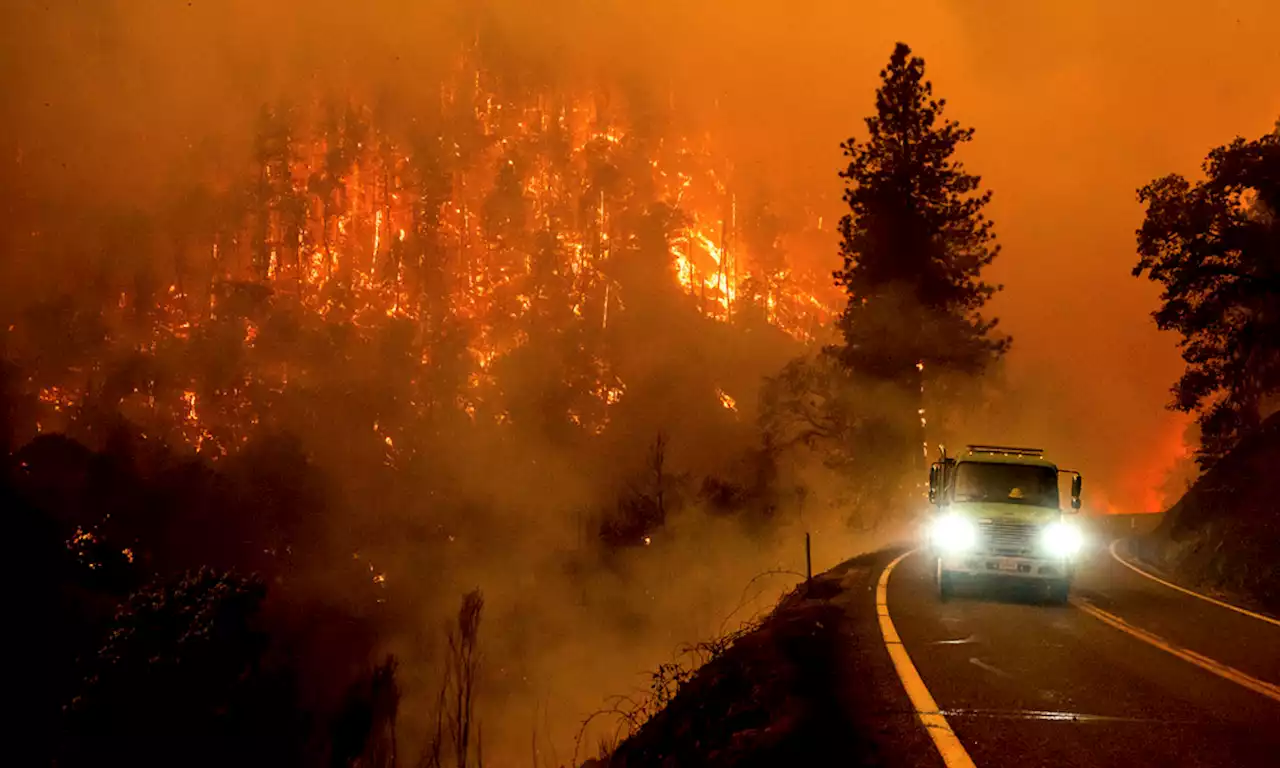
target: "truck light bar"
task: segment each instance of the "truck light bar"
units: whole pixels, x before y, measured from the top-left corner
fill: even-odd
[[[1041,457],[1044,453],[1044,449],[990,445],[982,445],[972,444],[967,446],[969,453],[1003,454],[1036,457]]]

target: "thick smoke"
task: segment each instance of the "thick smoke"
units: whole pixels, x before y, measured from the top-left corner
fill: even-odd
[[[1280,103],[1257,72],[1274,71],[1280,60],[1267,35],[1280,11],[1264,0],[1218,9],[1194,2],[983,4],[942,1],[912,5],[827,3],[800,11],[770,3],[483,2],[235,2],[6,4],[0,49],[4,123],[0,131],[4,207],[20,219],[75,230],[87,215],[68,201],[155,200],[192,146],[227,153],[246,147],[258,107],[282,94],[313,88],[420,96],[445,63],[449,46],[477,18],[484,18],[486,38],[504,46],[513,67],[567,80],[600,78],[638,84],[723,127],[727,149],[763,190],[839,216],[836,144],[859,129],[879,69],[895,39],[906,39],[929,61],[931,76],[959,119],[980,129],[966,159],[997,194],[991,211],[1006,251],[992,275],[1009,286],[994,307],[1020,345],[1008,368],[1019,410],[1031,414],[1032,437],[1064,439],[1065,460],[1083,467],[1117,510],[1141,509],[1160,469],[1176,458],[1179,425],[1161,409],[1178,366],[1171,340],[1156,333],[1147,319],[1155,291],[1128,276],[1138,212],[1132,190],[1157,174],[1193,171],[1206,150],[1238,134],[1253,135],[1273,125]],[[36,228],[6,227],[5,298],[39,267]],[[1104,423],[1111,439],[1097,439]]]
[[[1280,23],[1280,8],[1260,0],[1225,13],[1194,2],[827,4],[801,10],[772,2],[409,2],[116,2],[7,4],[0,12],[0,200],[6,224],[0,236],[0,304],[8,321],[31,300],[71,289],[104,248],[98,234],[120,209],[159,210],[196,174],[232,175],[249,154],[262,105],[327,95],[392,104],[404,115],[429,108],[460,44],[476,44],[503,73],[570,89],[608,87],[668,118],[679,130],[713,132],[744,196],[769,200],[785,216],[825,221],[793,255],[815,274],[834,269],[840,140],[860,134],[880,69],[898,38],[915,47],[954,117],[979,130],[964,159],[996,194],[990,210],[1004,249],[990,276],[1007,287],[991,307],[1016,340],[990,409],[961,414],[952,431],[970,441],[1036,443],[1087,476],[1091,507],[1145,512],[1181,449],[1183,423],[1161,409],[1179,365],[1170,339],[1157,334],[1148,319],[1156,292],[1129,276],[1138,211],[1132,190],[1155,175],[1192,171],[1208,147],[1272,126],[1280,101],[1261,72],[1280,70],[1280,52],[1267,37]],[[858,489],[798,447],[775,487],[806,489],[774,501],[782,520],[761,531],[712,513],[688,488],[707,476],[749,485],[760,440],[756,408],[761,382],[804,349],[783,336],[726,343],[690,316],[657,313],[662,319],[632,330],[629,388],[604,449],[588,457],[535,431],[443,431],[420,442],[430,459],[399,487],[382,488],[373,473],[383,457],[358,454],[338,427],[302,436],[341,489],[329,535],[375,540],[387,582],[413,597],[388,646],[405,660],[406,720],[427,720],[441,652],[439,627],[463,592],[479,585],[486,593],[486,740],[523,760],[531,731],[564,754],[577,722],[609,693],[646,685],[641,674],[685,642],[717,631],[751,578],[765,569],[803,570],[803,530],[815,532],[815,568],[826,567],[885,536],[849,530]],[[594,516],[643,483],[654,441],[664,433],[672,493],[691,497],[649,544],[608,559],[598,551]],[[540,361],[513,362],[512,380],[537,381]],[[737,412],[699,400],[717,386],[736,400]],[[780,574],[772,595],[795,575]]]

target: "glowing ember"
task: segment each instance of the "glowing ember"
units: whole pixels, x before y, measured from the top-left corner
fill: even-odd
[[[737,412],[736,400],[721,389],[717,388],[716,392],[719,398],[721,405],[726,409],[735,412]]]
[[[62,414],[72,412],[77,404],[77,395],[69,392],[60,387],[52,386],[38,390],[37,397],[41,403],[51,407],[54,414]],[[60,416],[56,419],[67,418],[64,416]]]
[[[608,405],[613,405],[617,404],[625,393],[626,388],[624,383],[620,380],[616,380],[613,385],[602,385],[596,389],[596,395]]]

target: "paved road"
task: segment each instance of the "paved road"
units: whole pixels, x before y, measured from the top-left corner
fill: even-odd
[[[911,555],[891,573],[887,601],[893,622],[921,678],[976,766],[1280,766],[1280,702],[1115,628],[1080,607],[1091,604],[1207,663],[1225,664],[1249,678],[1280,685],[1280,628],[1188,596],[1145,578],[1117,563],[1102,545],[1093,549],[1076,582],[1075,605],[1051,606],[1015,592],[963,593],[944,604],[937,599],[932,571],[922,554]]]

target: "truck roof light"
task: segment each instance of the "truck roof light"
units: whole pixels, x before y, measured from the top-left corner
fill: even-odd
[[[967,446],[969,453],[1000,454],[1035,457],[1042,457],[1044,453],[1044,449],[1006,446],[972,444]]]

